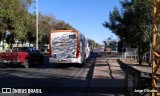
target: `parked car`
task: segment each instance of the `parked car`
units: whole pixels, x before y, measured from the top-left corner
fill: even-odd
[[[14,47],[12,51],[13,52],[4,52],[0,53],[0,62],[4,64],[18,64],[22,65],[26,68],[29,68],[30,64],[34,64],[32,63],[36,62],[40,64],[43,64],[44,57],[43,53],[37,50],[33,47]]]

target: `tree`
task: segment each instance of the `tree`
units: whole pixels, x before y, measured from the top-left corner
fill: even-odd
[[[109,37],[105,40],[104,39],[103,43],[106,49],[107,48],[111,48],[112,50],[116,50],[117,44],[118,43],[115,38],[114,40],[112,36],[111,36]]]
[[[93,48],[98,48],[102,46],[100,44],[95,42],[95,41],[91,39],[92,40],[90,40]]]
[[[49,37],[50,31],[52,28],[53,30],[55,26],[57,22],[57,21],[54,16],[50,15],[44,15],[40,14],[39,19],[39,30],[41,34],[41,36],[40,43],[45,44],[49,44]]]
[[[152,18],[153,20],[153,14],[152,16],[153,10],[153,4],[152,0],[144,0],[146,1],[140,0],[124,0],[120,2],[122,6],[122,10],[121,12],[115,7],[113,11],[113,12],[110,13],[109,20],[111,21],[103,23],[103,27],[104,25],[107,29],[108,28],[122,40],[122,39],[126,42],[132,44],[134,44],[138,46],[139,54],[139,64],[142,64],[142,61],[144,53],[149,50],[149,43],[151,42],[151,38],[150,33],[152,31],[147,31],[150,30],[150,25],[153,25]]]
[[[68,23],[63,22],[65,21],[61,21],[57,22],[57,23],[54,29],[59,30],[76,30]]]
[[[20,4],[22,7],[23,8],[26,10],[28,9],[31,4],[32,4],[33,0],[20,0]]]
[[[29,17],[28,19],[28,13],[27,9],[24,9],[22,5],[26,5],[26,6],[30,5],[29,1],[30,1],[31,3],[31,0],[25,0],[26,1],[27,1],[29,2],[24,3],[24,0],[12,0],[11,1],[7,0],[1,0],[0,5],[0,34],[2,34],[1,38],[0,38],[1,40],[5,40],[7,38],[7,41],[11,41],[8,39],[14,38],[12,37],[13,35],[15,39],[19,40],[24,39],[22,40],[26,40],[26,34],[28,30],[28,26],[26,25],[30,24],[28,22]],[[7,36],[6,33],[8,30],[10,33],[9,37],[6,37]]]
[[[55,17],[51,15],[47,15],[39,14],[39,35],[40,33],[39,38],[39,43],[44,44],[49,44],[49,34],[51,29],[56,30],[75,30],[70,24],[65,22],[66,21],[60,21],[56,20],[56,18]]]
[[[28,10],[29,6],[31,5],[34,0],[0,0],[0,41],[8,40],[7,41],[7,43],[12,44],[15,40],[23,42],[35,43],[36,33],[36,15],[34,14],[29,13]],[[50,43],[49,42],[49,37],[50,29],[65,30],[75,29],[69,24],[64,21],[60,21],[56,20],[54,16],[48,15],[44,15],[40,13],[39,14],[39,33],[38,31],[39,37],[39,43],[46,44]],[[5,33],[9,32],[10,34],[8,35]]]
[[[4,40],[6,36],[4,35],[6,35],[6,31],[9,30],[15,29],[14,28],[13,26],[14,22],[14,21],[16,17],[14,13],[14,10],[17,9],[17,6],[15,2],[19,2],[17,0],[15,1],[1,0],[0,3],[0,32],[2,35],[1,39]]]

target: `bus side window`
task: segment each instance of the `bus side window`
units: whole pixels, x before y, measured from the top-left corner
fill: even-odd
[[[84,48],[85,44],[85,40],[83,36],[81,34],[80,38],[81,37],[80,39],[82,43],[82,50]]]

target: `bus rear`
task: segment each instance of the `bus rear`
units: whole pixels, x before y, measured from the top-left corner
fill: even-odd
[[[78,35],[79,35],[78,31],[74,30],[56,30],[52,31],[51,29],[50,38],[50,48],[49,46],[50,55],[49,62],[52,63],[77,63],[79,62],[78,58],[79,54],[78,47],[78,39],[79,41]]]

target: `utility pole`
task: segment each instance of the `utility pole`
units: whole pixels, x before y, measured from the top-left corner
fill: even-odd
[[[152,90],[158,90],[159,85],[158,87],[159,83],[160,85],[160,77],[156,76],[158,70],[160,65],[160,62],[157,62],[158,59],[160,59],[160,55],[157,53],[155,49],[156,49],[157,45],[156,43],[158,42],[156,42],[157,36],[158,32],[159,34],[157,26],[159,25],[159,20],[157,19],[160,13],[160,9],[159,4],[160,4],[160,0],[154,0],[154,20],[153,21],[154,25],[153,34],[152,49]],[[157,96],[159,92],[152,92],[152,96]]]
[[[38,51],[38,0],[36,0],[36,48]]]

